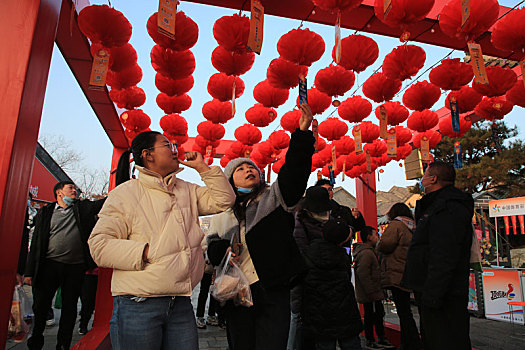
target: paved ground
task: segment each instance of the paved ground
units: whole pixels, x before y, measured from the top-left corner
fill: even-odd
[[[488,320],[481,318],[471,317],[471,339],[473,347],[480,350],[521,350],[525,349],[525,327],[497,321]],[[226,333],[218,327],[213,327],[209,326],[204,330],[199,330],[199,344],[200,350],[227,350],[227,344]],[[46,339],[46,344],[43,350],[54,350],[56,342],[56,334],[58,330],[58,326],[54,326],[46,329],[45,333]],[[392,306],[387,304],[385,307],[386,315],[385,319],[390,322],[398,324],[398,320],[395,310]],[[25,343],[15,343],[7,341],[5,350],[18,350],[27,349]],[[192,301],[195,307],[197,303],[198,286],[193,294]],[[77,333],[78,329],[78,325],[76,325],[73,340],[75,342],[79,340],[81,336]],[[55,310],[55,318],[58,325],[58,321],[60,314],[60,310]],[[417,309],[413,308],[417,324],[419,321],[417,315]]]

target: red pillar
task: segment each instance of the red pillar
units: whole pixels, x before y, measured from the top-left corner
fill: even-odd
[[[61,0],[17,0],[17,1],[0,1],[0,12],[2,16],[0,24],[0,74],[2,78],[0,92],[0,104],[2,108],[2,128],[0,128],[0,308],[0,344],[5,343],[12,296],[28,193],[45,92],[60,9]]]
[[[111,342],[109,336],[109,322],[112,316],[113,302],[111,294],[111,287],[112,269],[100,268],[99,270],[97,292],[93,328],[72,347],[72,349],[84,350],[93,349],[102,350],[111,349]],[[119,148],[114,148],[112,160],[111,172],[109,186],[110,192],[115,186],[115,177],[118,161],[125,149]]]
[[[376,174],[374,173],[361,175],[360,177],[356,178],[356,195],[357,207],[364,217],[366,224],[377,229],[377,215],[376,192],[376,182],[375,178]]]

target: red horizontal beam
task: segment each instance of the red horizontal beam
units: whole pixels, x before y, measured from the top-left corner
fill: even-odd
[[[437,16],[449,0],[436,0],[434,7],[426,18],[420,22],[407,28],[411,35],[410,39],[419,42],[463,51],[467,49],[465,41],[446,36],[440,29]],[[292,1],[274,0],[264,0],[265,14],[300,20],[305,20],[310,13],[307,21],[334,26],[337,15],[317,8],[310,14],[314,6],[311,0],[296,0]],[[390,27],[380,21],[374,14],[374,0],[365,0],[358,8],[343,12],[341,18],[341,26],[344,28],[398,38],[403,34],[403,29]],[[518,56],[510,52],[497,49],[490,42],[491,34],[490,30],[475,40],[481,45],[484,54],[496,57],[518,60]],[[239,0],[186,0],[191,2],[228,8],[239,10],[244,4],[244,10],[250,11],[250,2]],[[500,6],[500,16],[511,9],[507,7]]]
[[[128,148],[129,144],[120,121],[116,110],[114,104],[109,97],[107,87],[102,91],[89,89],[89,81],[92,63],[92,59],[89,42],[79,29],[75,11],[73,23],[70,23],[72,7],[72,0],[63,0],[62,5],[57,33],[55,41],[65,60],[78,83],[86,98],[100,122],[114,147],[121,148]]]

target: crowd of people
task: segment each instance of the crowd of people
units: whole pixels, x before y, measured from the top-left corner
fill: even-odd
[[[78,200],[74,183],[61,182],[54,187],[56,202],[41,209],[34,219],[34,229],[26,265],[19,268],[19,274],[33,289],[34,328],[27,344],[30,349],[43,349],[46,322],[57,288],[61,289],[62,307],[56,349],[69,349],[77,316],[77,303],[81,297],[82,307],[79,331],[85,335],[93,312],[97,267],[113,268],[111,291],[113,297],[113,313],[110,323],[112,349],[198,349],[198,329],[207,325],[225,327],[230,350],[270,349],[307,350],[363,349],[360,334],[364,331],[366,349],[393,349],[384,326],[384,301],[390,297],[395,304],[401,327],[401,349],[470,349],[468,303],[469,258],[472,238],[473,199],[454,187],[455,171],[449,164],[438,162],[429,164],[421,181],[425,194],[416,206],[415,214],[403,203],[394,204],[388,213],[390,223],[380,237],[373,222],[366,222],[358,210],[340,205],[333,198],[333,182],[322,179],[307,190],[315,139],[309,128],[313,118],[309,106],[302,104],[298,130],[292,133],[286,158],[275,182],[269,186],[257,165],[249,158],[232,159],[223,171],[219,167],[207,165],[198,152],[186,153],[184,162],[178,159],[177,148],[162,134],[150,130],[139,134],[118,162],[116,186],[105,199],[97,201]],[[249,287],[249,293],[222,300],[213,283],[227,267],[235,268]],[[198,172],[206,186],[199,186],[177,178],[180,163]],[[198,216],[213,215],[206,238],[199,226]],[[412,315],[411,300],[413,293],[420,318],[420,332]],[[193,289],[200,283],[196,316],[190,299]],[[130,179],[130,154],[139,177]],[[208,317],[204,318],[206,302],[209,298]]]

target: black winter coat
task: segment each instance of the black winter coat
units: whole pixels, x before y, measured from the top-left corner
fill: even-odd
[[[416,218],[416,228],[409,247],[403,280],[403,284],[414,291],[422,293],[422,301],[426,306],[440,308],[447,300],[459,298],[464,299],[468,297],[468,284],[470,268],[470,252],[472,241],[472,232],[473,200],[471,196],[452,186],[448,186],[426,195],[417,202],[415,214]]]
[[[294,207],[303,196],[311,170],[311,158],[314,152],[314,144],[315,140],[311,131],[302,131],[297,129],[292,135],[284,163],[273,186],[278,186],[279,191],[273,188],[269,188],[260,196],[258,201],[251,202],[246,209],[246,244],[256,271],[262,286],[266,288],[279,287],[289,287],[292,280],[304,270],[304,263],[292,234],[294,229],[294,217],[292,213],[286,210],[278,203],[282,200],[287,207]],[[219,265],[223,258],[230,241],[225,239],[219,240],[209,237],[209,241],[207,253],[211,263],[215,266]],[[279,192],[281,198],[271,198]]]
[[[40,266],[45,259],[48,248],[50,231],[51,219],[57,202],[53,202],[40,209],[34,219],[35,228],[33,234],[31,245],[25,270],[25,277],[32,277],[32,285],[37,287],[40,282],[38,272]],[[105,201],[105,198],[97,201],[82,200],[76,201],[73,205],[74,214],[80,231],[84,254],[84,259],[87,271],[97,267],[90,255],[89,249],[87,241],[97,220],[97,215]]]
[[[330,242],[320,239],[315,239],[306,250],[304,255],[308,270],[303,282],[303,292],[302,315],[303,322],[306,332],[310,332],[318,339],[336,339],[356,336],[362,331],[363,327],[355,296],[354,289],[350,279],[351,263],[345,249]]]
[[[353,231],[356,232],[361,231],[366,225],[365,221],[362,215],[357,218],[354,217],[349,207],[341,205],[332,199],[330,205],[331,203],[331,216],[339,221],[343,221],[353,228]]]

